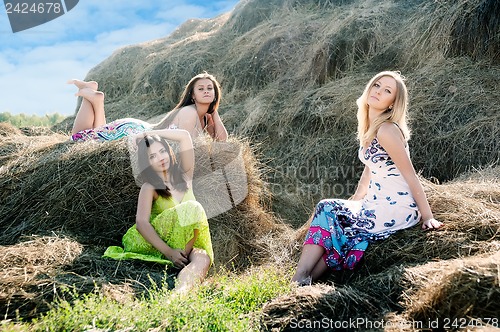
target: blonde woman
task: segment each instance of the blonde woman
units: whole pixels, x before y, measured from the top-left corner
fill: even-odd
[[[407,123],[408,94],[404,79],[398,72],[384,71],[374,76],[369,82],[357,102],[358,108],[358,137],[360,144],[358,155],[365,167],[355,193],[349,200],[333,199],[324,199],[318,203],[312,217],[296,272],[292,279],[300,285],[308,284],[319,278],[329,270],[353,269],[362,257],[370,242],[385,239],[396,231],[414,226],[420,222],[423,230],[439,229],[443,224],[434,218],[422,186],[417,176],[409,156],[408,140],[410,135]]]

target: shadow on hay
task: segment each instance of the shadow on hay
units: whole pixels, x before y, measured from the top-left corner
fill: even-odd
[[[465,259],[446,260],[413,266],[396,266],[377,274],[345,284],[326,285],[322,284],[298,288],[290,294],[273,300],[264,306],[261,322],[263,330],[281,331],[292,330],[344,330],[348,331],[367,330],[385,330],[380,324],[383,320],[390,331],[411,331],[438,328],[445,330],[453,329],[452,322],[457,319],[458,324],[473,324],[475,320],[483,319],[482,326],[486,325],[485,316],[494,319],[499,316],[497,304],[500,298],[498,253],[474,256]],[[430,321],[437,325],[430,326]],[[499,322],[493,321],[493,326]]]
[[[22,238],[19,243],[11,246],[1,246],[0,251],[3,257],[0,263],[4,273],[0,278],[0,305],[2,317],[6,319],[16,319],[21,316],[25,321],[35,317],[45,312],[55,305],[54,301],[63,300],[72,301],[83,294],[101,291],[115,300],[120,301],[142,294],[147,296],[149,288],[167,285],[172,289],[177,270],[173,269],[165,270],[164,266],[147,263],[131,261],[118,262],[106,260],[101,257],[104,248],[84,246],[72,239],[60,236],[31,236]]]

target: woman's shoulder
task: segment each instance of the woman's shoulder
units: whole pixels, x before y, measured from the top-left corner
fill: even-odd
[[[188,105],[180,108],[178,114],[185,116],[191,116],[189,115],[196,116],[197,114],[197,112],[195,107],[193,106],[195,105]]]
[[[152,195],[152,197],[155,201],[158,197],[158,195],[154,187],[154,186],[147,182],[146,182],[141,185],[141,187],[140,194],[145,195]]]
[[[407,146],[406,141],[400,128],[393,122],[383,122],[377,132],[376,138],[380,145],[386,149],[386,146],[391,145],[398,141],[402,143],[402,146]]]
[[[377,132],[377,138],[380,140],[381,137],[390,137],[394,138],[395,137],[399,137],[403,139],[403,136],[400,128],[395,122],[391,122],[387,121],[381,124]]]

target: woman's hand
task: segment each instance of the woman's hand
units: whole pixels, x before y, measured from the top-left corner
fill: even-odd
[[[212,115],[207,113],[205,116],[207,123],[206,128],[210,127],[214,127],[215,125],[215,121]],[[216,112],[215,110],[214,114]]]
[[[173,262],[175,266],[182,269],[183,268],[189,263],[189,261],[186,254],[184,250],[176,249],[172,249],[166,257],[167,258]]]
[[[208,114],[208,113],[205,115],[207,123],[205,130],[209,133],[212,138],[218,141],[226,141],[228,137],[228,134],[226,129],[223,123],[217,110],[215,110],[212,114]]]
[[[440,222],[433,218],[431,218],[422,222],[422,228],[424,231],[441,228],[444,224]]]

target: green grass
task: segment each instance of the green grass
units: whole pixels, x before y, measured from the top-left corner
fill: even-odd
[[[11,114],[8,112],[2,112],[0,115],[0,122],[6,122],[10,123],[14,126],[19,127],[42,126],[46,126],[50,127],[60,122],[67,117],[58,113],[48,114],[42,116],[31,114],[33,115],[27,115],[23,113],[19,114]]]
[[[29,323],[6,324],[0,328],[5,331],[80,331],[84,330],[103,331],[146,331],[150,330],[173,331],[258,331],[260,314],[263,305],[270,300],[291,291],[290,276],[273,268],[255,268],[243,275],[219,274],[189,293],[181,295],[176,295],[165,287],[158,287],[151,289],[146,296],[119,302],[104,296],[102,292],[83,295],[71,303],[62,300],[55,303],[53,309]]]

